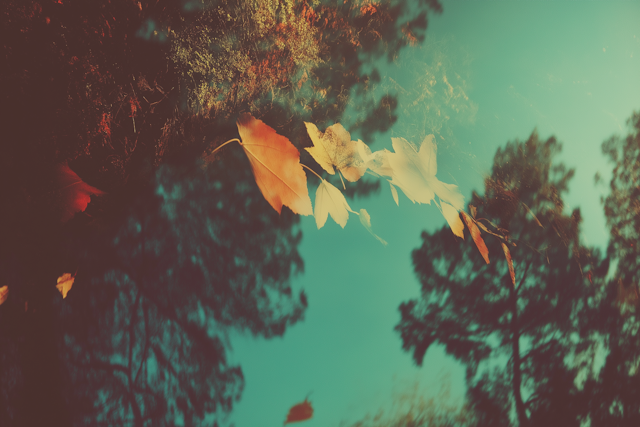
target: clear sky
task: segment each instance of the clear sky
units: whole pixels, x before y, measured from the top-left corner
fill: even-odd
[[[399,121],[388,134],[377,136],[372,149],[391,148],[390,136],[414,137],[434,132],[438,141],[438,178],[445,182],[457,183],[468,200],[472,189],[482,190],[483,177],[489,172],[496,149],[513,139],[525,140],[536,127],[542,139],[554,135],[564,146],[560,160],[577,170],[565,200],[568,209],[581,206],[583,218],[583,240],[590,245],[606,246],[607,236],[599,198],[606,190],[606,185],[594,186],[594,174],[599,171],[608,183],[610,168],[601,154],[600,144],[612,134],[626,132],[625,121],[640,104],[640,1],[482,1],[443,1],[444,13],[430,19],[426,43],[422,48],[408,49],[398,62],[382,69],[381,91],[395,87],[400,91]],[[390,404],[392,396],[417,382],[426,395],[437,394],[443,381],[451,383],[453,400],[464,395],[464,371],[438,347],[430,348],[420,369],[414,365],[409,354],[402,352],[400,339],[393,329],[399,319],[398,304],[418,295],[419,289],[410,260],[410,252],[419,246],[421,230],[434,231],[445,224],[436,206],[414,205],[400,193],[400,207],[396,206],[386,185],[377,197],[349,202],[354,210],[366,208],[371,215],[374,231],[390,243],[385,248],[370,236],[352,214],[344,231],[330,219],[322,230],[317,230],[313,217],[302,218],[304,236],[300,249],[305,262],[305,272],[294,280],[295,287],[304,289],[310,302],[304,321],[289,329],[282,339],[263,340],[245,336],[232,336],[232,361],[242,366],[246,382],[243,396],[230,417],[237,427],[281,427],[289,408],[310,393],[315,412],[313,419],[295,425],[302,427],[325,427],[347,425]]]

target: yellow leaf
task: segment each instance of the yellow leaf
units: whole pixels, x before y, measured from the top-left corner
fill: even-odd
[[[336,167],[348,181],[354,182],[360,179],[364,173],[366,169],[358,151],[358,143],[351,140],[350,134],[341,124],[337,123],[327,128],[324,133],[320,132],[314,124],[305,122],[308,133],[314,145],[306,149],[324,170],[333,175]]]
[[[257,184],[268,203],[280,214],[283,205],[288,206],[293,212],[303,215],[311,215],[313,211],[307,188],[306,176],[299,161],[299,152],[287,138],[277,134],[275,130],[246,113],[241,115],[237,123],[238,129],[242,140],[241,144],[250,161]]]
[[[75,272],[73,276],[69,273],[65,273],[57,279],[57,283],[56,287],[62,295],[64,300],[66,298],[67,294],[72,287],[75,279]]]
[[[442,213],[449,225],[455,235],[459,237],[464,239],[463,231],[464,227],[459,215],[458,210],[451,205],[441,200]]]
[[[315,209],[314,214],[318,230],[325,225],[329,213],[337,224],[344,228],[348,219],[348,213],[351,209],[342,193],[333,185],[323,179],[316,192]]]

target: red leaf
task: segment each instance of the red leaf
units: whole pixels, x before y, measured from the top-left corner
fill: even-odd
[[[60,221],[65,222],[71,219],[78,212],[83,212],[86,208],[91,199],[91,195],[101,195],[106,193],[85,183],[75,172],[70,169],[66,163],[56,165],[54,180],[56,187],[55,191],[60,200],[61,204]]]
[[[508,246],[503,242],[501,242],[502,247],[507,261],[510,274],[512,282],[515,288],[516,283],[515,280],[515,274],[512,260],[510,252]]]
[[[488,255],[488,249],[483,239],[482,239],[480,231],[476,225],[475,221],[470,217],[463,211],[461,211],[463,220],[466,224],[475,243],[477,247],[484,259],[487,264],[490,263]]]
[[[280,213],[283,205],[288,206],[295,213],[303,215],[313,215],[311,201],[308,194],[306,176],[299,161],[299,152],[287,138],[276,133],[274,129],[246,113],[241,115],[237,123],[238,129],[242,140],[241,144],[250,161],[257,184],[265,198],[276,211]]]
[[[313,413],[313,409],[310,402],[309,403],[306,398],[305,401],[301,403],[297,404],[290,408],[287,418],[284,424],[303,421],[307,420],[312,418]]]

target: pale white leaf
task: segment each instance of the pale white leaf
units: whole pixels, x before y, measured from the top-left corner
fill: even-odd
[[[396,205],[399,205],[399,198],[397,190],[394,185],[390,182],[389,182],[391,190],[392,195]]]
[[[360,221],[365,228],[379,241],[384,245],[386,246],[387,242],[378,236],[372,231],[371,220],[370,216],[366,210],[362,208],[359,212],[359,215]]]
[[[457,209],[451,205],[441,200],[442,213],[449,225],[455,235],[464,239],[463,228],[464,230],[464,224],[460,218],[459,213]]]
[[[323,179],[316,192],[314,215],[318,230],[324,226],[329,214],[333,218],[335,222],[344,228],[348,219],[348,213],[351,209],[342,193],[333,185]]]

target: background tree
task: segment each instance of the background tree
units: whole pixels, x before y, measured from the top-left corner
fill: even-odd
[[[603,344],[601,351],[606,357],[604,365],[599,372],[599,376],[586,382],[590,398],[590,417],[592,426],[630,426],[640,424],[640,381],[637,374],[640,355],[640,343],[637,338],[640,325],[638,317],[640,272],[640,252],[637,245],[640,240],[640,113],[634,113],[629,120],[630,133],[624,137],[614,136],[603,143],[602,150],[614,164],[609,193],[603,200],[605,214],[610,233],[608,255],[614,263],[613,274],[604,290],[597,315],[591,316],[591,327],[599,333]]]
[[[351,122],[358,123],[375,114],[380,131],[393,124],[394,97],[371,100],[366,89],[376,81],[376,72],[364,72],[371,59],[386,55],[393,58],[411,39],[423,40],[428,11],[441,11],[435,0],[409,6],[402,1],[367,2],[248,1],[206,2],[113,0],[109,1],[4,1],[0,6],[1,59],[0,64],[3,139],[0,145],[0,177],[2,181],[0,215],[0,286],[10,285],[9,299],[0,307],[2,354],[2,378],[3,419],[25,425],[71,424],[66,395],[60,392],[67,380],[60,338],[67,332],[60,321],[54,280],[62,273],[78,270],[76,286],[101,271],[81,264],[97,241],[88,238],[97,234],[108,240],[129,223],[129,208],[157,190],[156,170],[161,163],[179,164],[195,172],[195,159],[236,134],[234,121],[240,111],[250,111],[300,145],[310,142],[299,136],[305,119],[319,124],[338,120],[354,95],[362,97],[362,107]],[[61,225],[60,185],[56,178],[60,165],[66,163],[88,183],[108,193],[91,203],[88,211]],[[148,287],[141,282],[117,274],[108,285],[126,292],[115,299],[129,314],[132,332],[147,312],[128,301],[126,293]],[[288,271],[299,264],[295,240],[284,239],[282,249],[287,265],[253,280],[257,283],[285,283]],[[138,384],[122,378],[123,371],[114,370],[109,380],[129,390],[129,410],[137,423],[149,415],[144,404],[132,390]],[[257,333],[276,334],[300,316],[291,314],[283,324],[271,319],[272,312],[259,312],[265,318],[254,325]],[[286,286],[258,293],[254,303],[242,309],[267,307],[267,297],[290,299]],[[285,237],[296,219],[266,217]],[[233,262],[244,262],[264,253],[248,248]],[[241,218],[261,221],[261,207]],[[240,189],[255,185],[248,175],[241,175]],[[109,305],[95,308],[96,317],[107,316]],[[363,182],[355,191],[365,192],[375,187]],[[243,325],[247,317],[237,315],[231,323]],[[197,283],[211,283],[215,275],[206,276]],[[157,312],[168,318],[162,325],[174,324],[168,313]],[[135,332],[128,335],[142,341],[146,335]],[[149,307],[142,292],[138,305]],[[162,410],[152,416],[161,420]]]
[[[94,222],[84,229],[91,233],[81,242],[73,240],[81,250],[77,268],[77,283],[65,300],[54,298],[52,320],[56,323],[51,338],[56,346],[58,399],[56,413],[72,425],[174,425],[179,418],[186,423],[199,424],[207,418],[222,420],[239,398],[243,387],[241,367],[228,365],[226,333],[233,328],[269,338],[282,335],[287,326],[300,320],[307,304],[305,293],[292,291],[289,278],[304,267],[297,247],[302,235],[294,225],[295,216],[288,210],[279,215],[264,200],[258,188],[251,184],[252,172],[241,150],[230,151],[220,161],[222,167],[200,170],[194,175],[190,168],[163,166],[158,173],[158,186],[145,194],[129,209],[129,215],[118,229],[106,228]],[[17,377],[17,381],[9,385],[4,415],[7,425],[28,425],[51,418],[52,414],[29,414],[19,409],[32,397],[19,353],[22,330],[2,321],[8,359],[2,370]],[[16,304],[11,304],[5,318],[22,309]],[[51,379],[51,372],[43,372],[42,384]],[[27,317],[29,313],[13,314]]]
[[[478,221],[506,238],[501,239],[485,234],[491,262],[486,265],[472,243],[455,239],[447,227],[432,234],[422,233],[423,246],[413,252],[413,264],[421,285],[421,298],[400,304],[401,321],[396,327],[402,338],[404,350],[412,352],[415,363],[421,364],[427,350],[434,343],[443,344],[448,353],[466,365],[470,404],[478,414],[480,425],[510,425],[510,414],[516,414],[516,425],[579,425],[579,394],[574,381],[579,370],[589,363],[590,358],[580,358],[592,348],[587,336],[577,340],[582,330],[583,311],[588,308],[594,273],[592,266],[598,258],[579,243],[580,212],[576,208],[571,215],[565,215],[562,196],[574,171],[552,161],[562,147],[553,137],[541,142],[535,132],[524,142],[511,142],[496,152],[491,176],[486,178],[484,197],[474,193],[470,204],[476,207]],[[500,240],[515,243],[509,247],[515,266],[515,287],[512,282]]]

